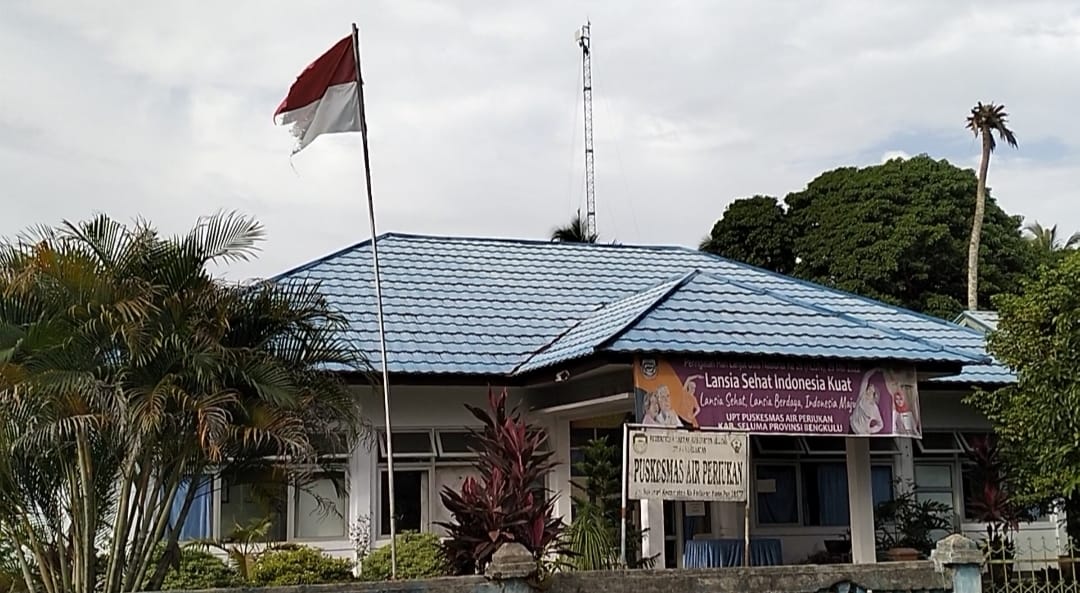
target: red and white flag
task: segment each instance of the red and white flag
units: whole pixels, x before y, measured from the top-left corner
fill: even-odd
[[[353,36],[349,36],[336,43],[333,47],[305,68],[300,74],[275,112],[275,122],[279,125],[288,125],[292,134],[298,140],[292,154],[299,152],[321,134],[361,131],[361,124],[358,91],[358,78]]]

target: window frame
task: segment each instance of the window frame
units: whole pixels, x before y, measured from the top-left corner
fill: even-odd
[[[755,526],[766,528],[804,527],[802,510],[803,502],[803,482],[801,472],[801,465],[798,460],[756,460],[753,464],[753,474],[754,478],[753,493],[754,512],[752,513]],[[760,507],[758,498],[763,493],[759,492],[758,484],[760,480],[759,475],[759,470],[761,466],[776,467],[790,467],[794,473],[796,494],[795,499],[795,522],[760,522]]]
[[[421,491],[420,502],[421,508],[420,533],[430,532],[431,526],[432,481],[434,470],[434,464],[407,463],[403,464],[394,463],[394,472],[421,472]],[[375,504],[373,513],[374,533],[376,541],[387,541],[391,538],[389,533],[383,533],[383,493],[382,482],[389,469],[385,463],[380,463],[376,469],[376,478],[373,490]]]
[[[816,465],[822,463],[837,463],[836,456],[830,455],[806,455],[793,459],[752,459],[754,477],[751,494],[754,508],[752,513],[753,527],[763,529],[788,529],[792,528],[816,530],[834,530],[850,527],[850,516],[848,525],[808,525],[805,513],[806,496],[803,475],[804,467]],[[792,466],[795,471],[796,493],[796,523],[769,523],[761,522],[758,512],[758,466]],[[871,470],[875,467],[887,467],[895,481],[898,470],[895,460],[891,454],[888,461],[881,458],[875,460],[871,458]],[[895,485],[892,490],[894,500],[896,495]]]
[[[391,430],[391,433],[402,434],[426,434],[429,442],[429,450],[426,452],[403,452],[396,450],[394,452],[394,459],[410,460],[421,459],[429,459],[437,457],[438,453],[437,445],[433,429],[415,429],[403,428]],[[384,462],[387,457],[387,431],[384,429],[378,429],[378,445],[380,462]]]
[[[297,536],[298,517],[296,506],[299,495],[301,491],[294,480],[290,480],[288,487],[288,496],[286,518],[288,533],[286,542],[311,542],[340,541],[349,539],[349,523],[350,507],[352,494],[350,486],[350,473],[346,464],[333,464],[322,468],[313,473],[320,474],[341,474],[344,487],[342,504],[343,508],[342,523],[342,535],[338,536],[310,537],[301,537]]]

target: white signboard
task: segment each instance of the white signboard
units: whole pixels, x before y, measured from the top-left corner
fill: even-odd
[[[666,500],[743,502],[747,500],[748,469],[747,462],[748,436],[744,433],[658,429],[634,429],[629,431],[628,472],[628,497],[639,500]]]

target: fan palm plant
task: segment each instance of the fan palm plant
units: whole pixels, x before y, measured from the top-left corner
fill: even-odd
[[[49,593],[134,591],[159,588],[170,565],[178,556],[177,539],[198,489],[186,488],[177,517],[169,518],[181,489],[193,476],[232,473],[251,466],[280,465],[300,484],[319,467],[318,444],[332,439],[347,447],[366,432],[352,393],[332,370],[365,368],[356,351],[340,338],[345,321],[328,309],[316,286],[301,284],[227,284],[212,277],[207,266],[251,258],[263,232],[255,220],[229,213],[204,218],[186,235],[164,238],[143,221],[127,227],[102,215],[85,223],[39,230],[0,247],[0,534],[22,550],[20,567],[29,590]]]
[[[997,142],[995,135],[1015,149],[1018,145],[1014,132],[1007,126],[1008,115],[1004,109],[1004,105],[984,104],[980,102],[971,109],[966,126],[975,136],[981,138],[982,150],[977,183],[976,202],[969,244],[968,259],[967,308],[971,310],[978,310],[978,261],[981,242],[981,235],[984,219],[986,195],[986,182],[990,158],[996,148]]]

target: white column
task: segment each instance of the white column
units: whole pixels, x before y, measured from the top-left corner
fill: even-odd
[[[846,463],[847,471],[849,508],[853,563],[858,564],[876,563],[876,552],[869,441],[866,437],[847,437],[846,442]]]
[[[910,492],[914,487],[915,480],[914,469],[914,445],[912,439],[908,438],[897,438],[895,439],[899,453],[896,471],[899,493]]]
[[[642,536],[642,558],[656,557],[655,566],[661,568],[666,566],[663,500],[641,501],[641,521],[644,532]]]
[[[570,480],[571,475],[570,458],[570,423],[568,419],[554,416],[548,423],[550,445],[555,453],[553,459],[556,465],[549,476],[548,487],[556,497],[555,513],[567,523],[571,522],[571,498],[572,494]]]

